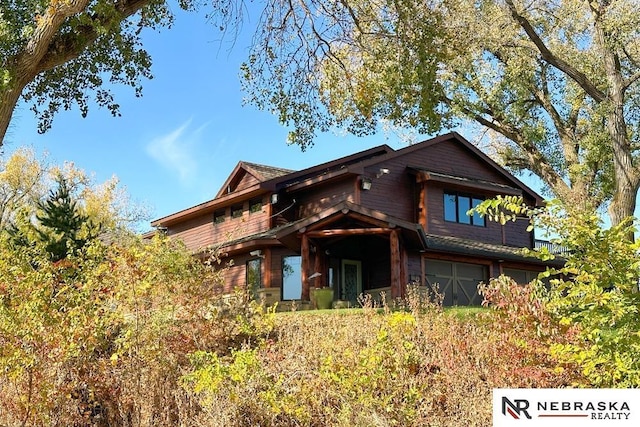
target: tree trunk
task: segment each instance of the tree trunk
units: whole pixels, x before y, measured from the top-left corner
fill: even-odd
[[[0,147],[2,147],[4,139],[13,115],[13,112],[21,94],[22,88],[19,89],[11,87],[13,88],[5,88],[0,91]]]
[[[608,85],[607,98],[604,102],[608,102],[607,129],[611,139],[615,184],[613,198],[609,208],[609,214],[612,225],[617,225],[627,218],[634,215],[637,194],[640,186],[640,175],[634,165],[630,138],[629,140],[624,113],[624,106],[626,87],[624,78],[622,74],[619,57],[607,41],[606,31],[601,25],[600,15],[603,11],[595,4],[591,4],[592,9],[595,16],[595,28],[596,40],[602,53],[603,61]],[[629,239],[634,240],[633,233],[629,233]]]

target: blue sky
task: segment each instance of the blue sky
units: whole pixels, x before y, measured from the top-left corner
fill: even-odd
[[[286,145],[287,130],[279,124],[275,115],[242,104],[243,94],[240,89],[239,64],[246,58],[255,18],[246,24],[243,33],[232,48],[229,40],[221,44],[220,35],[206,20],[203,14],[184,14],[175,6],[177,18],[173,28],[159,32],[146,31],[143,36],[145,48],[152,55],[154,79],[143,82],[143,96],[137,99],[131,89],[114,87],[114,92],[121,107],[122,117],[113,118],[108,110],[93,106],[84,120],[77,109],[62,112],[55,118],[52,129],[43,135],[38,134],[35,119],[26,105],[19,106],[14,115],[4,146],[6,155],[21,146],[31,146],[39,153],[47,153],[51,163],[74,162],[76,166],[94,174],[98,183],[116,175],[133,200],[150,206],[154,219],[211,199],[240,160],[293,169],[300,169],[382,144],[387,144],[396,149],[406,145],[396,137],[381,134],[363,139],[331,134],[318,136],[314,147],[303,152],[296,146]]]

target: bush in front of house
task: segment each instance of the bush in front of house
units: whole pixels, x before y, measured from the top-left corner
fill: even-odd
[[[549,287],[541,286],[538,281],[523,290],[494,281],[485,291],[487,299],[505,315],[510,317],[510,322],[515,328],[524,324],[527,329],[539,332],[535,338],[559,364],[577,365],[585,379],[585,385],[598,388],[619,387],[640,387],[640,294],[637,289],[640,276],[640,243],[632,237],[636,232],[635,221],[632,217],[606,229],[597,213],[551,202],[544,208],[532,209],[523,204],[520,198],[508,197],[484,202],[479,208],[482,213],[503,222],[525,216],[530,218],[531,226],[549,232],[557,246],[563,248],[564,267],[556,269],[548,269],[539,279],[548,279]],[[545,260],[555,256],[546,250],[526,252]],[[536,306],[535,312],[511,313],[515,306],[518,310],[532,304]],[[513,297],[519,293],[526,293],[533,289],[537,291],[525,300]]]

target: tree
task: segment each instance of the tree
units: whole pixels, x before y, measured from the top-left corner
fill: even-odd
[[[141,95],[141,78],[151,78],[151,60],[147,52],[142,48],[140,34],[144,28],[169,27],[173,19],[168,2],[161,0],[0,0],[0,141],[1,147],[15,107],[21,98],[32,104],[32,109],[39,118],[39,130],[43,132],[50,128],[54,114],[61,108],[68,109],[76,104],[84,117],[88,113],[89,95],[93,93],[95,102],[100,106],[107,107],[113,115],[119,115],[119,106],[108,88],[104,87],[105,81],[133,87],[137,96]],[[213,23],[232,24],[242,16],[241,0],[213,0],[210,4],[211,11],[208,17]],[[205,3],[198,0],[179,0],[179,6],[185,10],[195,10]]]
[[[73,199],[67,180],[63,177],[59,177],[57,181],[57,188],[49,193],[47,199],[39,203],[40,212],[36,217],[39,225],[36,229],[37,235],[45,243],[46,252],[54,262],[65,258],[81,249],[92,239],[96,238],[100,232],[100,228],[91,222],[89,217],[80,210],[77,201]]]
[[[547,313],[566,337],[571,333],[577,338],[568,342],[556,335],[549,344],[550,353],[560,361],[578,364],[592,387],[640,387],[640,361],[637,356],[640,351],[640,294],[637,289],[640,275],[639,242],[630,242],[624,237],[638,231],[632,217],[605,230],[600,216],[551,201],[543,208],[532,208],[526,205],[521,197],[507,196],[483,202],[473,211],[503,224],[524,217],[530,219],[530,226],[546,230],[553,236],[558,248],[563,248],[564,267],[545,271],[538,276],[549,280],[548,286],[536,279],[527,288],[532,300],[540,309],[538,313]],[[501,278],[484,287],[485,298],[495,305],[521,312],[524,304],[508,299],[512,289],[524,289],[514,283],[511,289],[502,287],[505,283]],[[555,257],[546,249],[526,250],[527,254],[545,260]],[[544,316],[533,319],[513,319],[512,324],[536,324],[536,332],[542,326],[539,322]],[[494,294],[494,298],[487,298],[487,291]]]
[[[251,56],[243,68],[245,88],[252,103],[277,113],[281,122],[292,127],[290,141],[304,148],[312,144],[315,133],[341,127],[356,135],[374,133],[382,122],[430,133],[470,120],[488,131],[501,162],[514,171],[532,171],[544,181],[555,196],[570,205],[592,209],[607,205],[613,225],[633,214],[640,181],[638,150],[640,105],[640,13],[634,0],[562,0],[557,2],[509,0],[472,2],[464,0],[379,0],[301,1],[268,0]]]
[[[21,206],[28,205],[33,205],[45,195],[45,186],[44,182],[48,169],[44,161],[37,159],[33,150],[23,149],[16,150],[11,157],[4,161],[0,158],[0,229],[6,229],[12,222],[17,211]]]
[[[19,149],[4,162],[0,157],[0,238],[8,239],[14,246],[49,254],[48,261],[57,261],[76,254],[99,236],[106,241],[112,241],[135,230],[140,223],[148,221],[148,213],[144,207],[132,202],[115,176],[102,183],[96,183],[82,170],[75,167],[73,163],[66,163],[61,167],[48,165],[43,159],[38,159],[31,150]]]

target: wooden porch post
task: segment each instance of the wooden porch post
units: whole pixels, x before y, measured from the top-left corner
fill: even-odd
[[[271,275],[272,251],[270,247],[264,251],[264,256],[262,264],[263,272],[263,281],[262,285],[266,288],[272,287],[272,273]]]
[[[309,245],[309,240],[307,234],[303,232],[302,236],[301,247],[301,276],[302,286],[301,299],[308,302],[310,298],[309,293],[309,282],[308,278],[309,272],[309,266],[310,262],[309,258],[310,254]]]
[[[316,244],[315,260],[314,263],[314,273],[316,272],[321,273],[321,276],[314,278],[314,287],[321,288],[326,286],[326,276],[325,272],[326,270],[325,266],[326,262],[326,257],[324,253],[320,249]]]
[[[400,281],[399,285],[400,293],[401,298],[406,296],[406,289],[409,278],[407,273],[408,269],[408,255],[404,245],[402,245],[399,238],[399,245],[401,246],[400,255],[401,253],[400,268]]]
[[[394,229],[390,233],[390,246],[391,280],[391,297],[394,299],[401,296],[402,289],[401,280],[401,265],[402,261],[401,258],[398,231]]]

